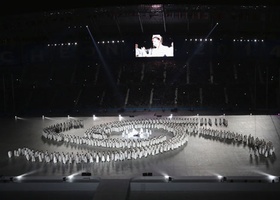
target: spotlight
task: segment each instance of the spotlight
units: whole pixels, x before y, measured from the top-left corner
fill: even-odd
[[[19,182],[23,181],[24,177],[24,175],[18,175],[20,176],[11,177],[10,180],[11,181],[15,182]]]
[[[73,174],[74,175],[70,175],[66,177],[64,177],[66,181],[67,180],[72,181],[75,175]]]
[[[261,174],[265,176],[266,178],[266,182],[268,180],[272,182],[272,183],[279,182],[279,177],[275,176],[274,175],[259,171],[255,171],[259,174]]]
[[[63,178],[64,182],[65,181],[67,180],[71,182],[72,180],[73,182],[74,177],[80,174],[81,172],[82,174],[81,170],[80,172],[77,172],[68,176]]]
[[[222,179],[223,177],[224,176],[218,175],[217,174],[218,179]]]
[[[15,179],[20,180],[23,178],[23,175],[22,175],[15,177]]]
[[[272,183],[279,182],[279,177],[271,175],[268,175],[269,181],[270,179]]]
[[[168,176],[169,175],[164,175],[165,180],[169,182],[171,182],[173,180],[172,177]]]

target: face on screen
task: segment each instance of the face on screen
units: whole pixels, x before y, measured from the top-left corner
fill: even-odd
[[[153,47],[156,48],[160,48],[160,45],[162,45],[162,41],[161,38],[157,37],[153,37],[152,39]]]
[[[151,46],[140,45],[136,43],[135,46],[135,57],[173,57],[174,55],[174,53],[173,42],[169,41],[171,42],[166,41],[164,44],[163,40],[164,38],[159,34],[153,34],[151,37],[151,44],[147,44]]]

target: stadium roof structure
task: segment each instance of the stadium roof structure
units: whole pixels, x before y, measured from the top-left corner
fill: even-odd
[[[153,1],[145,0],[129,0],[131,1],[119,0],[112,1],[106,0],[99,0],[93,1],[89,0],[77,1],[69,1],[64,3],[59,3],[53,0],[47,1],[23,1],[19,2],[14,0],[11,0],[4,3],[6,4],[1,5],[0,12],[0,16],[6,15],[23,14],[35,12],[51,11],[65,9],[72,9],[90,7],[118,6],[136,5],[147,4],[187,4],[192,5],[190,4],[197,5],[231,5],[250,6],[248,5],[255,6],[263,6],[261,5],[267,6],[272,5],[270,6],[275,6],[280,3],[276,0],[237,0],[233,1],[231,0],[227,1],[217,0],[190,0],[186,1],[180,0],[151,0]]]
[[[47,40],[57,34],[61,36],[70,38],[74,37],[83,38],[76,31],[72,34],[75,28],[90,26],[92,32],[96,38],[121,38],[125,36],[131,36],[160,32],[170,35],[175,34],[185,34],[189,36],[203,36],[208,33],[216,23],[220,24],[219,29],[215,31],[214,37],[223,38],[228,37],[233,38],[246,36],[252,38],[256,37],[269,38],[278,37],[280,30],[280,26],[275,23],[279,18],[280,8],[274,0],[262,1],[264,0],[248,1],[239,0],[232,2],[233,1],[203,0],[193,1],[195,0],[183,1],[178,0],[170,1],[164,0],[148,1],[144,0],[140,1],[132,1],[126,2],[122,0],[118,0],[111,2],[106,0],[102,1],[94,1],[68,2],[64,4],[59,4],[53,1],[27,2],[22,2],[16,3],[12,0],[5,5],[1,6],[0,17],[0,24],[1,32],[0,37],[1,43],[8,41],[41,41]],[[66,32],[69,34],[61,34]]]

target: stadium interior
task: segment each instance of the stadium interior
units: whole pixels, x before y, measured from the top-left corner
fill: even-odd
[[[0,19],[0,145],[0,194],[7,199],[14,199],[20,195],[29,199],[53,199],[68,200],[80,198],[97,200],[102,199],[138,200],[143,199],[256,199],[271,198],[280,193],[279,186],[280,161],[276,159],[280,149],[280,8],[275,1],[248,1],[222,2],[217,0],[211,1],[140,1],[129,2],[87,1],[57,5],[57,2],[16,3],[12,1],[1,8]],[[41,137],[44,128],[78,119],[83,120],[83,128],[75,131],[68,129],[62,133],[76,136],[85,134],[85,129],[104,124],[121,123],[121,117],[136,124],[146,117],[153,126],[142,126],[138,133],[129,133],[139,136],[147,129],[144,137],[148,137],[150,130],[157,139],[163,133],[169,140],[169,129],[155,129],[156,124],[168,124],[172,117],[187,124],[188,142],[175,150],[156,157],[131,160],[102,163],[75,165],[75,169],[65,169],[63,165],[47,166],[28,162],[22,158],[7,157],[8,150],[20,148],[30,145],[33,149],[53,151],[88,151],[92,148],[65,144]],[[274,143],[273,157],[268,160],[261,155],[258,164],[251,164],[256,161],[236,143],[224,146],[208,135],[207,128],[223,130],[228,126],[232,131],[264,138]],[[170,50],[170,54],[160,51],[155,54],[154,38],[158,39]],[[21,180],[16,176],[35,170],[40,172]],[[122,132],[122,136],[130,134],[121,129],[109,133]],[[265,171],[257,176],[252,173],[252,167],[256,171]],[[78,172],[76,178],[70,179],[68,175]],[[189,124],[196,124],[199,129],[192,129]],[[169,177],[159,170],[168,171]],[[228,161],[224,160],[229,156],[233,157]],[[217,176],[221,172],[228,175]],[[216,173],[208,173],[208,169]],[[196,151],[199,155],[190,153]]]

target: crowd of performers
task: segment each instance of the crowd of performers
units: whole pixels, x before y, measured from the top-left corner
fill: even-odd
[[[274,154],[275,149],[272,142],[270,141],[266,141],[266,140],[255,137],[250,134],[248,136],[243,134],[231,131],[225,130],[214,130],[209,128],[203,127],[199,129],[199,136],[210,139],[209,138],[223,142],[230,143],[237,143],[245,145],[249,147],[249,149],[250,155],[254,154],[255,155],[261,155],[267,157],[268,157]]]
[[[214,122],[216,126],[222,126],[227,127],[228,125],[228,120],[224,118],[215,118],[215,122]],[[202,118],[204,117],[200,118],[200,126],[208,126],[206,125],[212,126],[213,122],[212,124],[212,119],[210,118]]]
[[[71,153],[57,152],[39,151],[26,148],[19,148],[13,151],[8,152],[8,157],[17,156],[23,156],[28,160],[33,161],[58,163],[56,162],[67,163],[78,163],[85,162],[83,163],[118,161],[143,158],[144,157],[152,156],[179,148],[188,142],[188,136],[187,131],[192,131],[194,127],[198,123],[184,123],[186,121],[165,119],[155,120],[144,119],[142,120],[127,120],[119,121],[98,125],[85,131],[84,136],[76,136],[70,135],[60,132],[57,133],[54,128],[47,128],[43,130],[42,137],[59,142],[64,142],[67,144],[88,145],[98,147],[105,147],[107,150],[95,150],[84,152]],[[171,134],[170,136],[162,135],[145,139],[130,139],[119,137],[121,138],[111,138],[110,135],[113,131],[121,132],[127,129],[136,129],[138,128],[148,128],[163,129]]]
[[[24,156],[27,160],[35,162],[35,161],[51,163],[93,163],[136,159],[151,156],[174,150],[188,143],[188,135],[197,134],[201,137],[215,139],[224,142],[238,142],[248,146],[251,152],[257,153],[266,157],[274,154],[274,148],[272,142],[249,135],[243,135],[227,130],[213,130],[211,119],[204,118],[198,119],[198,117],[190,118],[177,118],[171,118],[141,119],[125,120],[109,122],[93,126],[85,131],[83,136],[66,134],[66,131],[76,128],[84,128],[83,120],[70,120],[66,122],[52,125],[43,129],[42,137],[55,142],[62,142],[66,144],[79,145],[86,145],[96,147],[90,150],[79,152],[56,152],[40,151],[27,148],[19,148],[13,151],[8,151],[9,158],[13,157]],[[167,134],[145,138],[111,137],[112,133],[121,133],[120,135],[124,136],[128,130],[133,130],[136,129],[160,129]],[[219,126],[228,127],[228,121],[220,118],[215,120],[215,125]]]
[[[150,129],[146,129],[140,128],[140,130],[139,131],[133,128],[132,130],[128,130],[128,129],[122,132],[122,137],[127,138],[147,138],[152,135],[152,130]]]
[[[50,132],[55,133],[59,133],[68,131],[72,129],[75,129],[84,128],[84,124],[83,120],[79,119],[70,119],[70,120],[60,123],[55,124],[50,126],[43,129],[43,132],[47,132],[46,133]]]

